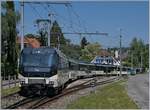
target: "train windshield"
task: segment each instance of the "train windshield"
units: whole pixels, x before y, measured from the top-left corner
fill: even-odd
[[[22,56],[22,60],[23,66],[37,66],[41,67],[50,66],[52,62],[52,59],[53,55],[51,54],[46,55],[44,54],[37,54],[39,55],[35,54],[25,54]]]

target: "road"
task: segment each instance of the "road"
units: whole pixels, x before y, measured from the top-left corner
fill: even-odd
[[[146,74],[139,74],[134,76],[130,76],[128,81],[127,83],[127,87],[128,95],[136,102],[140,109],[148,109],[149,107],[149,75],[148,73]]]

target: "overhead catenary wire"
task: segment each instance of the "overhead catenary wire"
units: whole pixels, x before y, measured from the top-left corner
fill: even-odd
[[[76,33],[78,33],[78,35],[80,35],[80,36],[84,34],[82,33],[81,35],[80,31],[79,34],[78,32],[73,32]],[[80,16],[76,14],[77,18],[78,17]],[[86,34],[90,36],[91,35],[93,34]],[[81,28],[81,24],[79,24],[80,26]],[[48,7],[50,7],[49,5]],[[56,14],[56,11],[55,12]],[[57,15],[58,15],[58,14],[57,13]],[[62,18],[62,17],[61,16],[61,18]],[[64,21],[65,21],[65,20],[64,19]],[[86,30],[85,29],[85,31],[86,31]],[[81,39],[81,38],[80,37],[80,39]]]
[[[67,9],[69,18],[70,23],[70,27],[73,27],[72,23],[73,24],[71,13],[70,10]]]
[[[68,8],[68,5],[66,5],[68,13],[70,20],[75,22],[75,18],[73,21],[72,18],[72,13],[70,12],[72,12],[69,6]],[[78,32],[82,31],[82,27],[77,17],[77,21],[78,29],[77,27],[78,30],[76,31],[80,31]],[[72,27],[74,27],[74,24],[72,22]],[[81,40],[81,35],[80,38]]]
[[[68,9],[72,10],[72,12],[76,17],[78,21],[80,28],[81,26],[86,33],[87,31],[87,27],[86,29],[85,25],[82,25],[86,23],[83,23],[81,25],[81,18],[77,12],[76,12],[71,4],[68,5],[64,5],[67,7],[68,7]],[[70,7],[70,8],[69,9],[69,7]],[[85,21],[85,20],[84,19],[84,21]]]
[[[71,20],[69,20],[63,16],[59,14],[56,12],[53,7],[51,5],[51,9],[52,7],[55,12],[56,13],[58,14],[55,15],[59,17],[59,15],[61,19],[63,19],[66,23],[67,24],[69,23],[66,21],[70,21]],[[75,33],[75,31],[74,27],[70,25],[71,26],[67,26],[73,30],[71,31],[74,31]],[[74,24],[77,25],[77,24],[74,23],[72,19],[71,22],[72,21],[70,24],[72,23],[73,26]]]
[[[31,7],[35,12],[38,16],[38,17],[43,18],[41,15],[32,4],[29,4]]]
[[[79,16],[73,9],[68,7],[68,5],[65,6],[67,6],[69,10],[68,9],[69,13],[71,9],[72,11],[76,17],[78,21],[78,24],[75,24],[72,19],[71,17],[70,25],[71,24],[70,26],[68,26],[66,25],[69,23],[63,23],[63,22],[67,22],[69,20],[65,20],[66,18],[63,16],[57,13],[55,17],[56,18],[58,18],[60,16],[61,19],[64,19],[63,21],[62,24],[65,25],[69,30],[71,28],[74,33],[78,33],[79,36],[80,34],[80,38],[81,40],[81,35],[82,35],[84,35],[79,32],[82,30],[80,29],[80,31],[75,31],[74,26],[71,26],[71,25],[75,25],[79,26],[79,28],[81,28],[81,26],[86,33],[87,31],[85,27],[81,25],[81,21]],[[45,10],[49,12],[50,12],[50,5],[48,4],[42,4],[42,6],[44,9]],[[33,4],[30,4],[30,5],[37,15],[41,18],[43,18],[36,9],[36,8],[31,5]],[[83,34],[85,35],[89,35],[90,36],[93,34]],[[55,11],[55,14],[56,12],[53,8],[53,11]],[[48,6],[45,6],[46,5]],[[52,9],[52,6],[51,7]]]
[[[79,16],[76,12],[72,11],[73,13],[76,17],[78,21],[78,23],[81,29],[82,26],[80,21]],[[65,5],[67,8],[68,12],[71,12],[72,5]],[[71,13],[70,14],[71,16]]]
[[[82,25],[81,24],[81,18],[77,12],[76,12],[71,4],[68,5],[64,5],[67,7],[68,7],[68,9],[72,11],[72,12],[76,17],[78,21],[80,28],[83,28],[83,31],[86,32],[87,32],[87,29],[85,25],[83,25],[84,24],[86,23],[82,23]],[[92,35],[88,35],[92,42],[93,42],[93,40],[91,36]],[[81,41],[81,36],[80,39]],[[85,21],[85,20],[84,19],[84,21]],[[84,35],[84,37],[85,37],[85,36]]]
[[[72,20],[73,22],[72,18],[71,14],[72,16],[71,11],[69,8],[71,8],[67,6],[69,5],[64,5],[67,7],[68,17],[69,15],[70,25],[72,29],[74,26]],[[81,27],[82,27],[79,20],[78,19],[77,17],[79,29],[78,30],[79,32],[82,31]],[[79,35],[80,39],[81,42],[81,39],[82,35]]]
[[[67,20],[68,21],[71,19],[73,18],[70,18],[69,20],[60,14],[58,14],[54,8],[48,4],[47,5],[50,10],[53,10],[55,12],[56,16],[62,18],[59,20],[63,19],[65,21],[62,21],[67,23],[65,24],[68,24]],[[74,23],[72,19],[71,21],[72,21],[72,25],[76,25],[78,27],[82,27],[80,25],[75,23],[75,21]],[[69,27],[69,30],[71,27],[72,31],[76,32],[75,31],[75,30],[73,26],[66,26]],[[50,9],[50,8],[51,8],[52,9]],[[71,24],[71,23],[70,22],[70,24]]]
[[[68,24],[67,20],[68,21],[68,19],[63,16],[57,13],[56,10],[52,6],[50,7],[50,5],[48,5],[49,10],[51,8],[54,12],[55,13],[55,17],[59,17],[62,18],[59,20],[60,21],[61,19],[63,19],[63,22],[62,23],[64,26],[66,26],[69,30],[72,29],[73,32],[76,32],[74,28],[68,25],[65,25]],[[66,23],[63,23],[63,22],[66,22]],[[52,8],[53,8],[53,9]]]

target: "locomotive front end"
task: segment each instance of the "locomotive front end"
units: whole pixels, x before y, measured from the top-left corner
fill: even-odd
[[[27,48],[22,51],[20,59],[20,72],[19,77],[20,81],[21,95],[30,94],[47,94],[45,93],[49,90],[46,90],[50,88],[52,89],[58,86],[57,77],[57,71],[58,61],[58,57],[55,50],[53,49],[47,48],[49,49],[37,48]]]

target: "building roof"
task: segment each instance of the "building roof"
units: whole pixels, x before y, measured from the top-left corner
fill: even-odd
[[[21,37],[17,37],[16,42],[16,43],[20,44],[21,42]],[[24,37],[24,43],[28,43],[28,38]]]
[[[98,54],[98,56],[111,56],[111,55],[107,50],[103,49],[101,49]]]
[[[36,39],[38,38],[25,37],[24,38],[24,44],[26,44],[30,47],[36,48],[40,47],[40,42]],[[21,44],[21,37],[17,37],[16,43]]]

